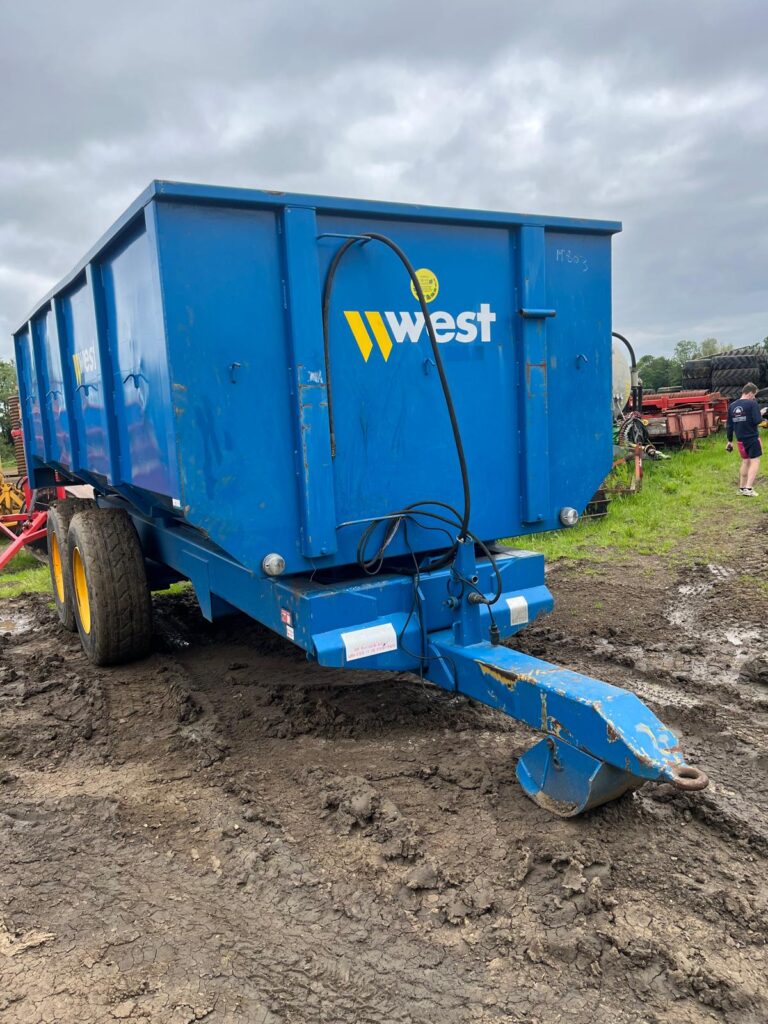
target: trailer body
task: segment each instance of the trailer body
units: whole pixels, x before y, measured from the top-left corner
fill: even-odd
[[[15,334],[28,470],[33,487],[59,480],[93,485],[101,507],[128,511],[147,563],[190,578],[206,617],[241,609],[290,639],[321,665],[410,671],[505,711],[550,734],[517,765],[525,791],[560,813],[573,814],[655,777],[679,782],[683,759],[673,735],[632,695],[497,646],[553,605],[540,555],[508,548],[493,555],[480,542],[556,529],[582,511],[611,466],[611,239],[619,223],[496,213],[154,182],[85,258],[32,312]],[[446,522],[401,512],[419,501],[431,509],[462,508],[462,481],[440,373],[443,368],[453,398],[472,496],[471,539],[449,513]],[[369,574],[359,545],[374,520],[386,542],[378,570]],[[378,234],[397,243],[418,269],[415,282]],[[324,308],[324,285],[341,246],[346,250]],[[451,550],[449,565],[430,559],[431,551]],[[80,565],[78,601],[90,586]],[[424,309],[435,332],[435,347],[429,340]]]
[[[180,516],[238,562],[258,573],[265,553],[283,554],[289,574],[354,563],[359,530],[341,526],[429,497],[460,504],[460,483],[448,423],[419,308],[404,270],[384,247],[364,244],[347,256],[334,291],[330,327],[332,400],[338,450],[331,460],[321,318],[321,281],[342,236],[377,230],[396,237],[418,267],[433,272],[437,293],[430,303],[461,426],[475,497],[473,531],[486,539],[557,529],[560,507],[582,508],[610,466],[610,236],[620,225],[558,218],[547,219],[154,183],[80,265],[36,308],[15,336],[31,477],[46,467]],[[435,544],[427,533],[412,540],[418,551]],[[580,416],[568,416],[577,393]]]

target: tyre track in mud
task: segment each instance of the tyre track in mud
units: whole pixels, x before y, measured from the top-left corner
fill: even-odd
[[[556,569],[552,583],[562,612],[522,635],[521,647],[639,691],[670,725],[682,729],[690,758],[713,774],[712,792],[687,796],[667,786],[650,786],[576,820],[553,819],[523,796],[514,778],[515,760],[532,742],[528,729],[462,699],[450,699],[408,677],[320,670],[284,641],[239,618],[214,627],[203,623],[187,595],[157,599],[156,653],[144,664],[98,673],[87,666],[73,638],[57,628],[43,598],[20,599],[11,610],[23,625],[0,645],[0,834],[7,881],[0,899],[0,1022],[145,1020],[169,1022],[494,1022],[604,1024],[720,1021],[759,1024],[768,1019],[765,876],[767,727],[764,689],[741,672],[760,652],[754,631],[738,647],[727,638],[733,572],[709,587],[711,572],[702,565],[689,596],[693,616],[684,626],[666,618],[690,578],[622,589],[626,568],[607,579]],[[738,628],[757,629],[764,610],[758,603]]]

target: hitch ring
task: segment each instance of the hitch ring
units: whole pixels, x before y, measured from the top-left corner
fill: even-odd
[[[672,776],[672,784],[677,788],[684,791],[697,791],[705,789],[709,783],[709,778],[702,770],[692,766],[684,765],[676,765],[671,768],[670,772]]]

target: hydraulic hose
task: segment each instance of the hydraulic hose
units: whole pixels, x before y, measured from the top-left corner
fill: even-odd
[[[322,307],[326,379],[331,437],[331,454],[335,457],[335,432],[333,414],[329,341],[329,315],[332,286],[340,262],[351,247],[358,242],[376,241],[385,245],[398,257],[408,273],[422,312],[449,417],[461,474],[463,494],[463,512],[461,516],[459,539],[463,541],[468,535],[471,506],[471,498],[468,472],[463,444],[450,388],[446,375],[441,354],[420,282],[413,266],[403,250],[390,237],[377,233],[367,233],[347,239],[336,253],[329,267],[324,286]]]
[[[612,330],[612,337],[618,339],[625,345],[629,352],[630,357],[632,406],[633,412],[641,413],[642,407],[642,388],[640,384],[637,363],[635,353],[633,347],[625,336]]]

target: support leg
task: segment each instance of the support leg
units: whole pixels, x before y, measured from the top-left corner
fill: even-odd
[[[547,663],[507,648],[483,642],[462,647],[448,631],[431,635],[433,661],[428,675],[433,681],[507,713],[514,718],[548,734],[518,761],[517,776],[526,793],[543,807],[564,816],[571,816],[615,798],[649,780],[667,781],[683,789],[703,789],[709,781],[704,773],[686,764],[677,739],[634,694],[598,680]]]

